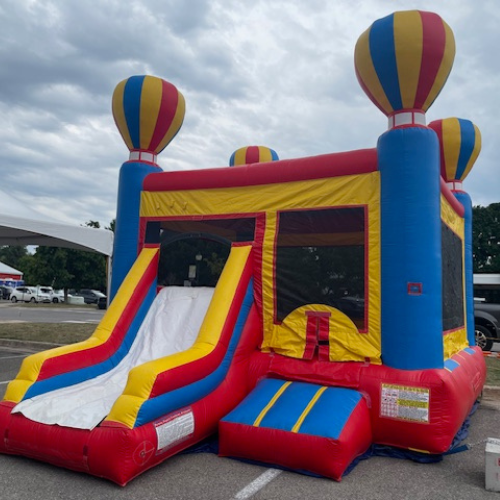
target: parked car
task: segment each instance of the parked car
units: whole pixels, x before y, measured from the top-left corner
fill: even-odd
[[[73,295],[78,296],[80,296],[84,298],[84,302],[87,304],[98,304],[100,298],[106,298],[106,295],[105,295],[97,290],[87,289],[83,289]]]
[[[474,305],[475,335],[476,344],[484,351],[490,351],[494,342],[500,342],[500,304],[490,303],[487,302],[483,299],[478,299],[474,298]]]
[[[51,296],[41,291],[35,287],[29,286],[22,286],[14,289],[11,294],[10,299],[14,303],[19,301],[24,302],[30,302],[34,303],[43,302],[51,302]]]
[[[2,285],[0,285],[0,299],[9,300],[10,300],[10,296],[13,290],[13,288],[8,286]]]
[[[64,295],[61,301],[61,299],[55,292],[53,288],[50,286],[43,286],[39,285],[38,287],[37,285],[37,293],[47,295],[49,298],[48,302],[57,303],[64,301]]]
[[[58,300],[56,301],[60,302],[64,302],[64,290],[62,289],[58,289],[60,290],[54,290],[53,294],[55,299],[56,297]],[[68,294],[68,298],[70,295],[71,294]]]

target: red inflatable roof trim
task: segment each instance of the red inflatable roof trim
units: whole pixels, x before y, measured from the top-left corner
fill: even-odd
[[[172,191],[237,187],[278,183],[360,174],[373,172],[377,170],[377,153],[375,148],[355,151],[322,155],[318,156],[232,167],[158,173],[152,173],[145,178],[143,187],[144,191]]]

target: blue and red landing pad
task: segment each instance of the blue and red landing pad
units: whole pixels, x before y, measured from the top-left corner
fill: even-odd
[[[370,415],[366,401],[358,391],[343,388],[322,386],[314,384],[273,379],[265,379],[249,394],[247,398],[219,423],[219,455],[237,457],[277,465],[291,469],[316,474],[338,480],[352,461],[367,450],[372,442]]]

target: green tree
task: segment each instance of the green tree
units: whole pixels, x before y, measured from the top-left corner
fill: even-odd
[[[16,269],[20,270],[20,263],[22,259],[28,255],[27,247],[23,246],[2,246],[0,249],[0,261],[7,265]]]
[[[48,247],[39,246],[32,258],[31,262],[27,261],[24,269],[26,282],[32,284],[52,285],[56,288],[92,288],[106,290],[106,268],[105,257],[96,253],[64,248]]]
[[[63,288],[68,287],[74,277],[74,275],[67,271],[68,261],[68,249],[52,247],[45,247],[39,246],[34,254],[32,264],[27,271],[29,278],[29,282],[33,284],[41,284],[54,286],[56,288]]]
[[[74,277],[67,281],[67,288],[91,288],[106,291],[106,259],[104,255],[92,252],[68,249],[67,264],[66,271]]]
[[[473,207],[473,241],[474,273],[500,273],[500,203],[494,203],[486,207],[480,206]]]

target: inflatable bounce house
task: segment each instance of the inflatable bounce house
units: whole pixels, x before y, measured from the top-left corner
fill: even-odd
[[[376,148],[280,161],[274,151],[258,145],[235,151],[228,167],[165,173],[156,164],[157,155],[173,138],[182,124],[185,106],[182,94],[171,84],[152,76],[134,76],[118,84],[113,96],[113,115],[131,155],[121,167],[110,307],[90,339],[26,357],[16,379],[10,383],[0,407],[0,452],[21,455],[106,478],[122,485],[171,456],[218,432],[219,454],[340,480],[347,467],[375,443],[434,456],[447,452],[482,392],[486,370],[482,352],[475,346],[473,321],[471,200],[461,186],[480,150],[480,132],[469,120],[450,118],[426,124],[425,114],[447,80],[454,58],[454,36],[448,25],[435,13],[405,10],[378,20],[360,36],[355,49],[355,70],[362,89],[390,121]],[[165,240],[194,234],[223,239],[232,247],[216,286],[158,286],[159,258]]]

